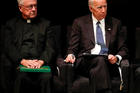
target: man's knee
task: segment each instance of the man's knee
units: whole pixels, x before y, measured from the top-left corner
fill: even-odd
[[[48,82],[51,78],[51,74],[49,73],[42,73],[40,76],[41,81],[43,81],[46,82],[44,81]]]
[[[135,71],[135,77],[138,78],[139,77],[140,79],[140,67],[138,67]]]
[[[129,66],[129,62],[126,58],[126,60],[122,60],[121,64],[121,68],[128,68]]]

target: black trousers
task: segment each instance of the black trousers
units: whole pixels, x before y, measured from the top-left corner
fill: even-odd
[[[134,87],[133,92],[136,93],[140,93],[140,86],[139,88],[140,84],[140,67],[138,67],[135,71],[134,79],[135,77],[134,82]]]
[[[15,72],[14,74],[15,69],[12,63],[5,55],[1,55],[0,64],[0,81],[1,91],[3,92],[0,92],[1,93],[13,93],[13,86],[14,82],[13,82],[15,78],[14,75],[15,77]]]
[[[91,93],[111,93],[111,77],[117,75],[115,74],[119,75],[119,73],[117,74],[116,72],[118,69],[116,65],[114,65],[110,64],[106,58],[107,57],[101,56],[97,56],[93,57],[94,56],[90,57],[84,57],[83,60],[82,59],[76,68],[76,73],[84,76],[89,78],[89,84]]]
[[[49,73],[33,72],[17,72],[16,81],[15,79],[14,93],[50,93],[51,91],[51,87],[50,83],[51,79],[51,74]]]

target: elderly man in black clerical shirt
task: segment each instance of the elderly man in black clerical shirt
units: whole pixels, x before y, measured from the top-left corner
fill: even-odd
[[[28,68],[39,68],[44,65],[48,65],[51,64],[52,59],[54,58],[56,54],[55,51],[55,45],[54,38],[52,32],[52,27],[49,20],[37,16],[37,0],[17,0],[18,2],[18,6],[21,13],[21,16],[11,19],[7,22],[6,21],[5,30],[5,37],[6,35],[4,47],[5,47],[5,54],[10,61],[15,70],[17,71],[15,76],[16,76],[15,82],[16,80],[16,82],[14,90],[15,93],[21,93],[34,92],[39,91],[39,93],[49,93],[50,91],[50,87],[48,90],[48,83],[51,77],[52,76],[47,77],[49,76],[45,73],[34,73],[20,72],[15,69],[20,65],[23,65],[27,67]],[[33,89],[31,88],[34,87]]]

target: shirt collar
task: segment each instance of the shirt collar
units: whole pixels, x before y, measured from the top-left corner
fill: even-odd
[[[94,24],[95,22],[95,24],[99,21],[100,21],[101,25],[105,23],[105,19],[99,20],[97,20],[92,13],[92,19]]]
[[[31,19],[27,19],[27,21],[26,19],[27,23],[31,23]]]

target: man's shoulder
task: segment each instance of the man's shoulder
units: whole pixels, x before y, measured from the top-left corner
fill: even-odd
[[[50,22],[50,20],[46,17],[39,14],[39,15],[35,18],[43,22]]]
[[[19,17],[13,17],[8,19],[7,18],[7,22],[14,22],[19,19],[17,18]]]
[[[120,19],[117,18],[112,16],[107,16],[106,19],[108,21],[116,22],[120,22]]]
[[[50,22],[50,20],[44,17],[40,17],[42,16],[38,17],[41,21],[48,22]]]
[[[5,21],[6,25],[15,25],[13,24],[17,23],[18,17],[14,17],[10,18]]]
[[[44,24],[48,24],[48,26],[51,22],[51,21],[44,17],[40,17],[38,18],[40,22]]]
[[[78,23],[79,24],[84,23],[88,23],[92,21],[92,19],[91,15],[88,14],[88,15],[81,16],[74,19],[74,23]]]
[[[85,15],[75,18],[75,20],[85,20],[86,18],[86,21],[88,17],[89,18],[92,16],[89,14],[87,15]]]

